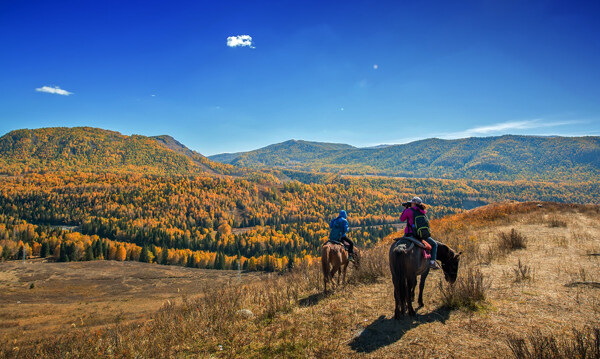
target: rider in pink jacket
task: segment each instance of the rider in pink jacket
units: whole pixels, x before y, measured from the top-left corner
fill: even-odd
[[[401,215],[400,220],[402,221],[406,221],[407,225],[404,231],[406,236],[413,236],[414,215],[414,211],[418,211],[423,214],[426,214],[425,206],[422,201],[419,197],[415,197],[410,202],[411,206],[406,208]],[[430,237],[425,239],[432,247],[431,251],[430,268],[435,269],[439,269],[439,266],[436,261],[437,257],[437,242]]]

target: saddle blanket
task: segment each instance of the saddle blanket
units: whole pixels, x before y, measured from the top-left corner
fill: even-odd
[[[415,238],[411,237],[405,237],[407,236],[396,239],[399,240],[405,239],[413,243],[419,247],[423,249],[423,255],[425,259],[430,259],[431,257],[430,251],[432,250],[431,245],[424,240],[419,240]]]

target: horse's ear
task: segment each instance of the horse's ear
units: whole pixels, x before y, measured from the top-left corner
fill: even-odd
[[[454,256],[456,257],[454,258],[458,258],[462,253],[462,251],[460,252]]]

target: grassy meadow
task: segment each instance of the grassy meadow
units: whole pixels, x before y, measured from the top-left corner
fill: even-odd
[[[312,357],[316,358],[381,357],[549,357],[570,357],[597,358],[598,354],[600,311],[600,207],[592,206],[539,203],[504,203],[480,208],[432,222],[436,238],[463,252],[459,276],[454,286],[446,284],[441,273],[430,274],[425,290],[425,306],[419,310],[416,318],[393,319],[394,300],[386,253],[395,235],[390,235],[379,245],[365,252],[360,269],[349,269],[348,283],[327,294],[322,293],[322,279],[318,266],[304,266],[285,274],[243,278],[241,283],[232,272],[212,271],[225,277],[206,277],[210,271],[133,263],[117,263],[140,268],[140,285],[119,296],[122,301],[111,306],[85,304],[81,292],[64,286],[61,300],[72,302],[73,314],[68,320],[60,313],[54,318],[63,324],[57,335],[48,336],[48,326],[26,324],[31,319],[41,321],[34,305],[44,311],[44,297],[30,296],[29,310],[9,310],[2,312],[3,322],[18,323],[11,328],[2,327],[3,339],[1,355],[8,358],[51,357],[117,357],[121,358],[152,357],[190,358],[195,357]],[[64,278],[75,273],[94,272],[92,262],[61,264]],[[115,269],[109,279],[127,288],[136,277]],[[110,310],[113,318],[86,328],[85,323],[98,312]],[[26,279],[26,266],[15,263],[2,263],[13,268],[2,272]],[[13,285],[23,291],[45,290],[40,282],[30,290],[27,283],[43,280],[31,278]],[[77,305],[87,305],[83,328],[78,327]],[[2,274],[2,294],[9,288],[7,275]],[[99,280],[88,282],[88,293],[98,286]],[[155,303],[142,309],[144,301]],[[46,306],[48,312],[61,305]]]

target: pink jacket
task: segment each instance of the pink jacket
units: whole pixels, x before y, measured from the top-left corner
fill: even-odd
[[[400,220],[401,221],[406,221],[407,225],[404,230],[405,234],[409,234],[413,232],[412,228],[414,223],[414,216],[413,212],[412,207],[410,208],[406,208],[401,215]],[[415,209],[424,214],[426,214],[426,210],[423,210],[417,207]]]

